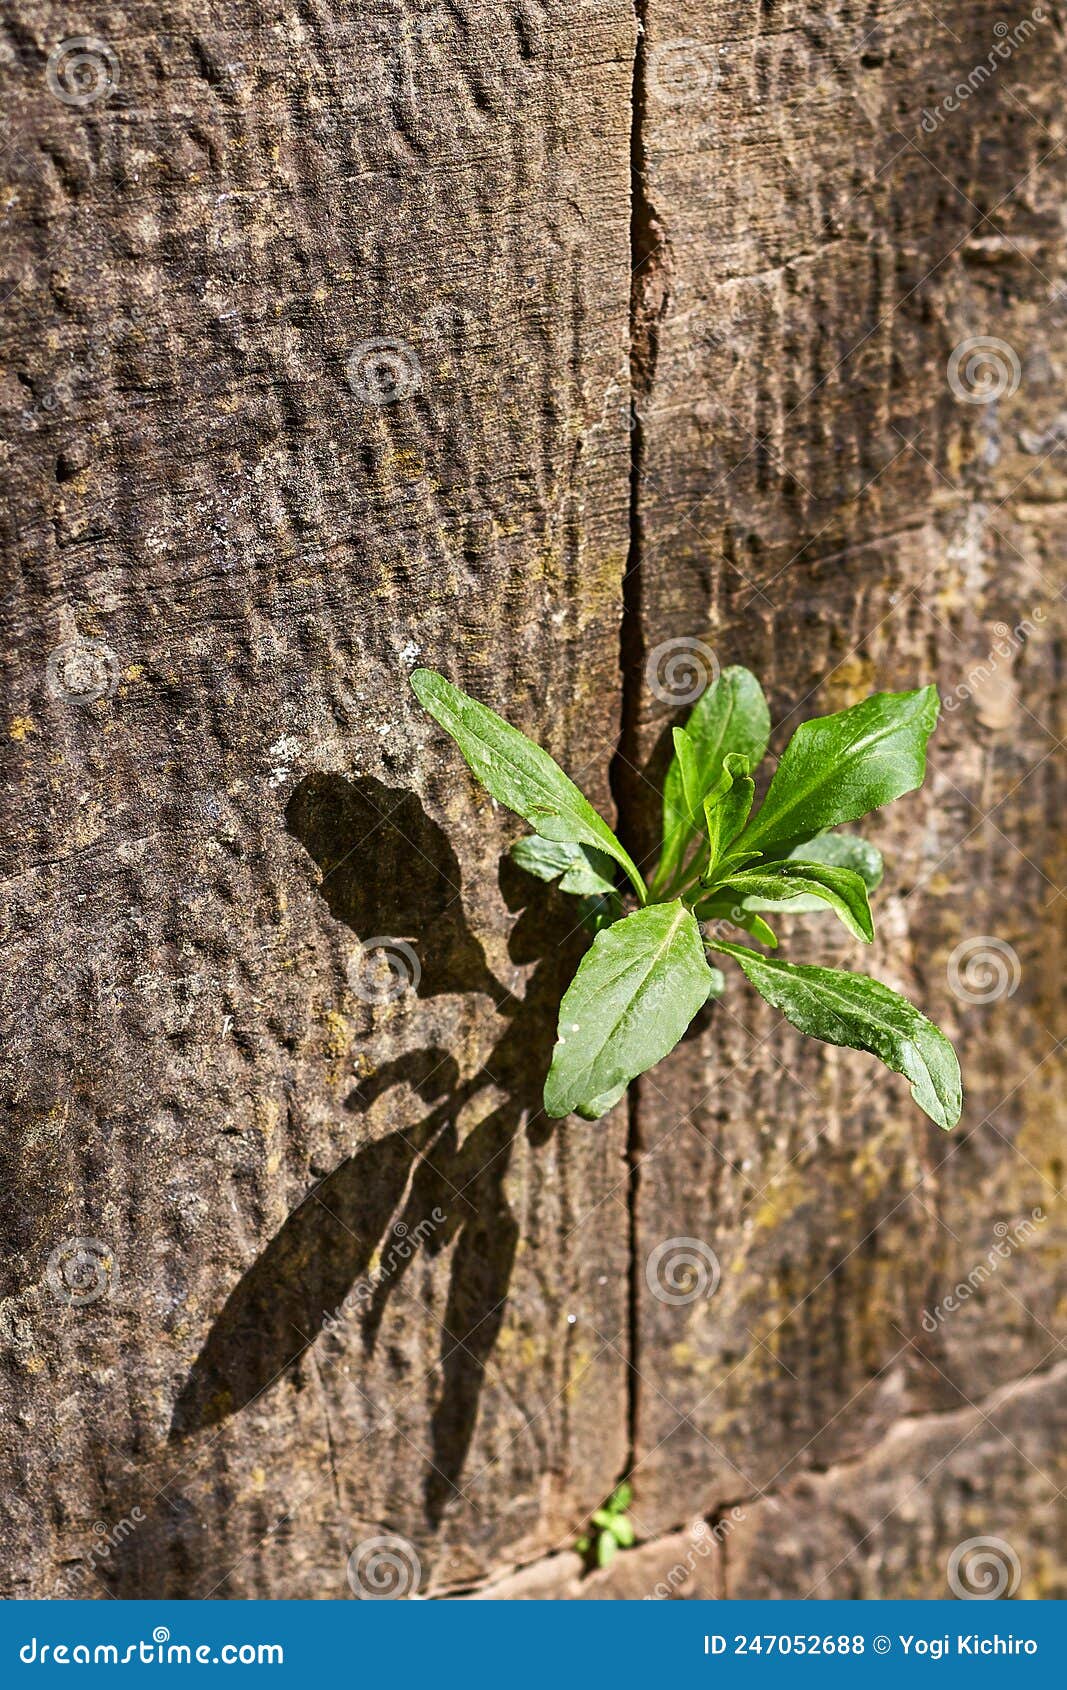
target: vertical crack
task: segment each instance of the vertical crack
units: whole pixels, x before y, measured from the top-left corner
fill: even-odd
[[[641,774],[641,716],[646,636],[642,569],[645,559],[642,495],[647,476],[647,442],[644,417],[658,356],[659,326],[669,299],[669,249],[649,195],[647,124],[647,16],[649,0],[634,0],[637,33],[633,71],[630,141],[630,231],[629,382],[630,387],[629,544],[623,583],[620,642],[621,712],[619,739],[609,772],[616,809],[619,835],[638,863],[646,863],[658,840],[658,816],[649,806],[650,791]],[[636,1079],[629,1087],[627,1141],[629,1238],[627,1414],[628,1444],[626,1474],[633,1470],[638,1449],[639,1317],[640,1286],[638,1208],[640,1143],[641,1081]]]
[[[650,844],[640,820],[642,807],[638,769],[640,754],[640,718],[644,648],[642,570],[645,540],[641,495],[648,453],[643,411],[651,391],[658,347],[659,320],[666,303],[662,231],[649,198],[647,144],[647,54],[646,17],[649,0],[634,0],[637,30],[631,99],[630,170],[629,428],[630,432],[629,499],[629,544],[622,590],[622,616],[620,632],[620,663],[622,690],[620,737],[609,775],[623,841],[637,856],[649,854]]]

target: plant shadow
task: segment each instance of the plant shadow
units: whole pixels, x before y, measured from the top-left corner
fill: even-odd
[[[347,1104],[362,1113],[396,1086],[408,1086],[427,1109],[422,1120],[359,1149],[310,1191],[229,1294],[189,1374],[174,1410],[170,1437],[175,1442],[227,1421],[276,1384],[328,1330],[358,1330],[363,1356],[372,1357],[386,1312],[414,1260],[452,1250],[447,1300],[439,1342],[440,1389],[430,1426],[431,1450],[422,1485],[427,1521],[436,1530],[454,1499],[474,1433],[487,1362],[502,1325],[520,1232],[505,1189],[514,1141],[524,1127],[532,1144],[545,1143],[553,1126],[541,1114],[541,1084],[549,1063],[563,974],[574,966],[583,944],[555,892],[503,860],[500,888],[516,919],[509,936],[509,955],[516,964],[534,965],[520,999],[494,978],[463,913],[458,862],[445,836],[412,794],[393,791],[379,782],[313,774],[296,789],[287,808],[287,824],[322,870],[322,892],[333,914],[363,938],[379,934],[416,939],[422,970],[418,993],[491,991],[506,1024],[481,1070],[462,1081],[453,1055],[434,1045],[386,1063],[352,1092]],[[488,1088],[502,1101],[460,1141],[456,1123],[466,1105]]]

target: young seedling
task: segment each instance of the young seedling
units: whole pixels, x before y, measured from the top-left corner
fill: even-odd
[[[599,1118],[621,1099],[631,1081],[669,1054],[705,1002],[721,995],[726,982],[706,952],[732,959],[759,993],[801,1031],[828,1042],[869,1052],[909,1080],[913,1099],[938,1126],[949,1131],[961,1116],[962,1092],[959,1064],[948,1038],[908,1001],[870,976],[784,961],[720,936],[729,923],[766,948],[778,947],[767,914],[831,912],[863,943],[874,938],[869,896],[883,875],[880,852],[855,835],[830,831],[919,787],[924,779],[926,743],[936,724],[940,702],[934,687],[873,695],[848,710],[803,722],[787,744],[755,816],[753,772],[766,751],[771,721],[761,685],[747,669],[731,666],[696,703],[684,728],[673,729],[674,754],[664,783],[661,851],[650,883],[585,797],[544,749],[436,673],[420,668],[410,678],[417,698],[454,739],[487,791],[537,830],[511,848],[519,866],[581,898],[582,915],[596,935],[561,1002],[556,1047],[543,1092],[547,1115]]]
[[[609,1565],[620,1548],[624,1549],[632,1547],[635,1541],[634,1527],[627,1514],[632,1498],[631,1486],[624,1481],[612,1493],[603,1506],[593,1513],[589,1529],[575,1543],[576,1551],[601,1568]]]

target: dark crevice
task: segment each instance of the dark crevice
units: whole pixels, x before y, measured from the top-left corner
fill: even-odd
[[[642,491],[648,454],[643,412],[651,390],[657,353],[659,321],[666,301],[665,274],[665,242],[648,194],[646,121],[647,113],[645,14],[649,0],[635,0],[637,35],[633,73],[630,146],[630,240],[629,367],[630,389],[629,544],[622,590],[622,616],[620,633],[621,713],[619,741],[610,774],[621,838],[638,861],[647,856],[652,843],[642,813],[646,808],[639,771],[642,686],[645,640],[643,617],[642,565],[644,558]]]
[[[639,1185],[641,1083],[638,1078],[632,1082],[627,1093],[628,1241],[628,1356],[627,1383],[627,1451],[625,1477],[632,1473],[638,1461],[640,1356],[639,1300],[640,1286],[639,1257]]]
[[[620,641],[621,710],[619,740],[609,773],[620,837],[639,863],[645,863],[656,842],[657,817],[649,810],[649,789],[641,776],[641,719],[645,641],[642,571],[644,544],[642,497],[646,474],[645,407],[651,391],[658,350],[659,324],[667,303],[668,249],[649,195],[647,143],[647,52],[646,19],[648,0],[634,0],[637,31],[633,71],[630,153],[631,218],[630,223],[629,375],[630,387],[629,545],[622,590]],[[627,1095],[627,1141],[629,1233],[627,1415],[627,1475],[637,1462],[639,1397],[639,1223],[638,1211],[641,1085],[634,1080]]]

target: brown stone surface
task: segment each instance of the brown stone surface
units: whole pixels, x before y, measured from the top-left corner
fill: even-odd
[[[683,1522],[740,1506],[746,1523],[672,1584],[674,1596],[829,1594],[941,1595],[943,1560],[963,1535],[1011,1539],[1030,1594],[1064,1594],[1052,1501],[1062,1309],[1062,1070],[1057,1068],[1063,867],[1055,754],[1063,731],[1059,628],[1065,520],[1062,38],[1046,15],[961,112],[922,122],[1001,36],[992,3],[888,9],[640,0],[643,48],[629,0],[428,7],[250,0],[92,13],[99,98],[62,53],[70,11],[20,0],[1,31],[4,327],[0,363],[6,795],[0,917],[5,945],[2,1573],[4,1593],[344,1597],[352,1548],[389,1533],[409,1539],[430,1595],[517,1580],[538,1597],[643,1596],[694,1552]],[[866,828],[888,852],[876,948],[863,959],[825,923],[781,922],[792,956],[868,967],[915,997],[959,1041],[969,1096],[961,1130],[944,1140],[866,1057],[804,1044],[740,983],[606,1122],[546,1124],[538,1100],[560,991],[581,949],[558,897],[499,866],[516,826],[479,791],[406,688],[415,661],[439,667],[542,740],[645,850],[674,706],[649,685],[673,640],[695,641],[766,679],[779,750],[800,716],[934,678],[949,699],[924,790]],[[570,1544],[633,1456],[637,1549],[579,1583]],[[680,1236],[716,1252],[714,1296],[663,1303],[644,1280],[650,1250]],[[1002,397],[970,404],[946,374],[955,347],[992,335]],[[386,937],[418,987],[374,1002],[359,942]],[[1013,990],[984,993],[974,952]],[[399,379],[395,398],[373,387],[384,356]],[[322,1325],[355,1286],[358,1305],[329,1332]]]

